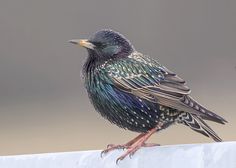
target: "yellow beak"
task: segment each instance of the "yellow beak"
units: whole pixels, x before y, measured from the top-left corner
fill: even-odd
[[[95,45],[90,42],[86,39],[72,39],[74,40],[70,40],[69,42],[74,44],[78,44],[83,47],[91,49],[94,49],[95,47]]]

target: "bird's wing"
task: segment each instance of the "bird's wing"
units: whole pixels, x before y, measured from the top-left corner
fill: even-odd
[[[112,80],[116,86],[123,90],[128,91],[134,94],[139,94],[140,97],[148,99],[151,101],[156,101],[156,96],[159,98],[171,99],[172,100],[177,100],[190,93],[190,90],[186,84],[186,82],[175,74],[157,62],[146,57],[139,53],[134,53],[127,58],[114,61],[106,66],[107,74]]]
[[[105,66],[108,78],[110,78],[115,86],[124,91],[128,92],[144,99],[170,107],[178,110],[183,111],[202,116],[202,118],[211,120],[222,123],[222,118],[211,112],[206,109],[195,101],[189,96],[190,90],[185,81],[169,70],[157,62],[146,57],[139,53],[132,53],[128,58],[116,60]]]

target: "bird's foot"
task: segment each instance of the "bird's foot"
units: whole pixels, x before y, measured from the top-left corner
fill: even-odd
[[[157,130],[161,128],[158,126],[145,133],[142,133],[138,136],[127,143],[123,145],[119,145],[109,144],[105,150],[101,152],[101,157],[105,154],[113,150],[118,149],[127,149],[127,151],[116,160],[116,164],[118,164],[118,162],[122,160],[127,156],[128,156],[132,157],[136,151],[142,147],[148,147],[159,146],[159,144],[151,143],[146,143],[146,142],[151,135],[157,131]]]
[[[122,160],[126,157],[129,156],[131,158],[137,150],[141,148],[142,147],[146,147],[161,146],[158,144],[150,143],[146,143],[146,142],[150,136],[158,130],[161,129],[161,125],[157,125],[156,127],[150,130],[146,133],[141,136],[133,143],[128,147],[127,151],[116,160],[116,164],[118,164],[118,162]]]
[[[129,147],[125,144],[123,145],[122,145],[108,144],[107,147],[107,149],[103,150],[101,153],[101,157],[103,157],[103,155],[113,150],[120,149],[124,149]]]
[[[134,155],[136,151],[140,149],[142,147],[147,147],[160,146],[160,144],[150,143],[145,143],[149,137],[150,137],[152,133],[151,134],[147,133],[146,135],[141,138],[136,142],[127,148],[127,151],[116,160],[116,164],[118,164],[118,162],[122,160],[126,157],[129,156],[130,158]]]
[[[118,164],[118,162],[122,160],[127,156],[131,157],[130,158],[134,155],[136,151],[142,147],[149,147],[160,146],[160,144],[150,143],[144,143],[142,144],[138,144],[134,146],[130,146],[126,152],[127,153],[125,153],[119,157],[116,161],[116,164]]]
[[[107,149],[103,150],[101,153],[101,157],[105,154],[111,151],[118,149],[126,149],[128,148],[137,141],[145,135],[146,134],[142,133],[127,143],[122,145],[109,144],[107,145]]]
[[[142,147],[147,147],[160,146],[160,144],[150,143],[146,143],[146,142],[150,136],[158,130],[160,130],[162,125],[157,125],[156,127],[152,129],[145,133],[142,133],[135,138],[130,141],[127,143],[123,145],[117,145],[111,144],[107,145],[107,149],[101,152],[101,157],[105,154],[113,150],[118,149],[127,149],[127,151],[116,160],[116,164],[118,164],[118,162],[122,160],[127,156],[130,155],[128,156],[132,157],[136,151]]]
[[[101,157],[105,154],[113,150],[120,149],[124,149],[122,150],[126,149],[130,149],[131,147],[131,145],[126,144],[122,145],[108,144],[107,147],[107,149],[103,150],[101,153]],[[152,143],[145,143],[141,146],[143,147],[147,147],[160,146],[160,144]]]

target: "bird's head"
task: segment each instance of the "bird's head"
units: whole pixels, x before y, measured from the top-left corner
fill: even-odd
[[[88,51],[90,56],[93,56],[104,60],[108,59],[113,58],[125,57],[131,54],[134,50],[133,46],[131,44],[124,36],[117,32],[110,30],[102,30],[97,32],[88,39],[76,40],[70,40],[71,43],[78,44],[83,47],[85,47]]]

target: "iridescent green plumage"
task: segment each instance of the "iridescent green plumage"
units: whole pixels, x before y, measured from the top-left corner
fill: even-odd
[[[205,108],[189,96],[190,90],[185,81],[156,61],[136,51],[127,39],[119,33],[109,30],[103,30],[96,33],[87,41],[89,47],[86,47],[86,43],[83,43],[88,50],[89,56],[83,68],[83,73],[85,81],[85,85],[90,99],[95,108],[100,114],[111,122],[123,128],[138,132],[147,133],[151,130],[154,131],[163,129],[175,123],[180,123],[185,125],[196,131],[217,141],[222,141],[217,135],[203,120],[204,119],[213,121],[219,123],[224,124],[226,120]]]

